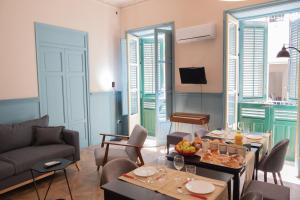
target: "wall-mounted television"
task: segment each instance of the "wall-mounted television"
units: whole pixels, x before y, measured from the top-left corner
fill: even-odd
[[[205,68],[203,67],[187,67],[183,68],[179,68],[180,76],[182,85],[183,84],[207,84],[207,81],[205,72]]]

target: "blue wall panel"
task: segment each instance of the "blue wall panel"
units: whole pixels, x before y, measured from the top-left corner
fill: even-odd
[[[90,119],[91,127],[90,144],[92,145],[101,143],[101,137],[97,134],[100,132],[119,133],[118,134],[122,133],[122,124],[117,124],[118,120],[121,120],[126,123],[125,119],[121,117],[122,106],[121,105],[121,92],[99,92],[90,94]],[[197,93],[175,93],[175,99],[176,101],[175,106],[176,112],[193,112],[210,114],[210,120],[209,127],[212,129],[223,127],[224,122],[223,115],[224,110],[223,103],[223,94],[202,94],[202,110],[201,107],[201,94]],[[39,102],[38,98],[28,98],[30,99],[0,100],[0,123],[10,123],[23,121],[39,117]]]
[[[118,129],[117,131],[117,121],[121,118],[120,114],[121,110],[120,106],[121,104],[121,92],[115,92],[117,93],[109,92],[99,92],[95,93],[90,94],[90,111],[91,117],[90,115],[91,127],[91,135],[90,137],[91,145],[100,144],[101,140],[100,141],[101,137],[97,134],[101,132],[108,133],[114,133],[112,134],[119,132],[120,134],[121,124]]]
[[[19,122],[39,117],[39,99],[37,98],[31,98],[27,99],[23,99],[5,100],[0,100],[0,122],[1,124],[6,123],[10,123]]]
[[[201,93],[175,93],[175,111],[177,112],[198,113],[209,114],[210,116],[209,128],[212,130],[213,129],[219,128],[223,128],[224,124],[224,113],[223,94],[221,93],[202,93],[202,97],[201,97]],[[202,98],[202,107],[201,104],[201,100]]]

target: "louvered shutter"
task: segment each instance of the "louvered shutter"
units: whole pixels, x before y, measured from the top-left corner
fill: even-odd
[[[289,67],[288,77],[289,75],[288,82],[288,95],[289,99],[294,100],[298,99],[298,84],[299,64],[299,53],[296,51],[291,49],[290,51],[289,49],[290,54]],[[290,23],[290,46],[295,47],[299,49],[300,47],[300,19],[297,20]]]
[[[138,82],[137,84],[138,78],[138,62],[137,58],[138,44],[135,40],[131,40],[130,43],[129,47],[130,49],[130,84],[130,99],[131,105],[130,114],[136,114],[138,111]]]
[[[241,84],[240,91],[242,99],[262,99],[266,97],[266,77],[267,55],[267,25],[260,23],[256,22],[249,24],[242,24],[241,29],[241,68],[241,72],[240,76]]]
[[[236,123],[237,123],[237,93],[238,83],[237,85],[238,79],[238,69],[239,65],[238,46],[239,37],[238,36],[238,29],[239,25],[238,20],[231,16],[232,15],[227,15],[227,39],[226,48],[227,52],[226,59],[226,72],[227,76],[226,105],[226,126],[228,126],[234,128]]]
[[[155,94],[155,69],[154,50],[154,40],[143,40],[143,49],[142,47],[143,53],[143,60],[144,64],[143,71],[143,79],[144,85],[143,83],[144,90],[144,94]]]

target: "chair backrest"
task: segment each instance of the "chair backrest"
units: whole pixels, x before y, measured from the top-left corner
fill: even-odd
[[[112,160],[107,163],[106,164],[103,168],[102,171],[101,181],[100,185],[106,184],[107,183],[117,178],[122,175],[122,174],[127,173],[137,168],[138,167],[137,164],[130,160],[125,158],[118,158],[113,160]]]
[[[135,126],[129,138],[128,143],[128,144],[140,146],[142,147],[147,137],[147,133],[148,134],[146,129],[139,125],[135,125]],[[138,156],[136,152],[136,149],[132,147],[126,147],[126,149],[125,150],[128,155],[128,156],[132,161],[136,162]]]
[[[247,193],[244,195],[243,196],[241,199],[242,200],[263,200],[263,195],[261,193],[255,192],[251,192]]]
[[[279,172],[282,170],[289,143],[289,141],[288,139],[284,139],[276,144],[272,149],[270,153],[267,157],[262,164],[263,166],[262,165],[263,170],[273,172]]]

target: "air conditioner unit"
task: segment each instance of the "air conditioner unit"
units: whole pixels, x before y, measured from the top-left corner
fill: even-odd
[[[182,28],[176,30],[176,39],[177,43],[186,43],[195,42],[208,39],[214,39],[216,36],[216,24],[214,23],[206,23],[208,24],[199,25],[190,27]]]

